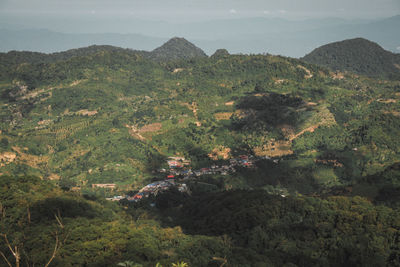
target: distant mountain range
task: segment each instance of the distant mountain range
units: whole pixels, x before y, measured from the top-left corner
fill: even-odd
[[[44,52],[48,53],[62,51],[73,48],[94,45],[109,45],[147,51],[154,49],[160,44],[167,41],[170,36],[183,36],[201,48],[209,55],[221,47],[225,48],[231,53],[264,53],[277,54],[294,57],[301,57],[313,50],[314,48],[333,41],[362,37],[378,43],[387,50],[397,52],[400,45],[400,36],[398,32],[400,25],[400,15],[390,18],[378,20],[356,20],[352,21],[340,19],[314,19],[299,21],[292,21],[275,18],[247,18],[227,20],[218,20],[205,22],[173,24],[164,22],[126,21],[120,21],[113,27],[119,27],[118,31],[126,33],[81,33],[85,31],[90,32],[99,27],[108,32],[113,32],[108,23],[100,22],[94,26],[89,23],[82,24],[79,28],[80,33],[62,33],[57,31],[76,32],[71,29],[46,24],[40,25],[28,24],[23,27],[13,27],[12,24],[0,22],[3,27],[0,31],[0,51],[21,50]],[[34,29],[39,26],[43,29]],[[30,23],[26,18],[25,23]],[[44,30],[46,26],[49,30]]]
[[[377,44],[368,40],[361,38],[357,38],[328,44],[320,47],[314,50],[303,58],[302,59],[307,62],[327,67],[333,70],[349,71],[355,73],[377,78],[395,79],[400,81],[400,54],[396,54],[385,50]]]
[[[73,49],[79,47],[85,47],[95,45],[111,45],[120,47],[131,48],[137,50],[150,50],[155,48],[162,43],[168,40],[168,38],[163,38],[151,37],[139,34],[124,34],[112,33],[90,34],[82,34],[62,33],[41,29],[24,29],[16,30],[0,29],[0,51],[4,52],[13,50],[22,51],[34,51],[38,52],[51,53]]]
[[[329,68],[334,71],[347,71],[375,78],[380,78],[392,80],[400,80],[400,54],[393,53],[384,49],[377,44],[368,40],[361,38],[356,38],[327,44],[313,50],[313,51],[300,59],[306,62]],[[108,45],[96,45],[59,52],[49,54],[36,52],[23,52],[11,51],[7,53],[0,53],[0,65],[7,71],[6,66],[17,65],[23,63],[50,63],[69,59],[73,57],[88,56],[105,51],[113,53],[115,52],[127,55],[138,55],[144,58],[159,62],[164,62],[208,57],[204,51],[187,40],[179,37],[174,37],[159,47],[151,51],[127,49]],[[210,58],[223,58],[230,55],[226,49],[218,49]]]

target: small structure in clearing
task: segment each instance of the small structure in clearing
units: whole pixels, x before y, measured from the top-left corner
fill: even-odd
[[[110,189],[114,189],[116,188],[116,184],[92,184],[92,188],[103,188]]]

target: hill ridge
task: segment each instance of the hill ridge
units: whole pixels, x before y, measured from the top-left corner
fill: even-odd
[[[356,38],[330,43],[315,49],[301,59],[307,62],[330,68],[334,70],[348,71],[375,78],[382,78],[394,80],[400,79],[400,70],[396,67],[400,62],[400,54],[393,53],[384,49],[376,43],[360,37]]]
[[[207,57],[204,51],[193,44],[184,38],[180,37],[173,37],[161,46],[155,49],[149,53],[149,57],[154,60],[159,61],[164,61],[195,58]]]
[[[98,45],[96,44],[88,46],[70,49],[64,51],[51,53],[47,53],[28,51],[18,51],[14,50],[4,53],[0,53],[1,62],[9,64],[34,63],[49,63],[58,61],[67,60],[73,57],[82,56],[86,56],[98,53],[103,51],[114,52],[124,52],[130,54],[140,55],[144,57],[158,62],[187,59],[196,58],[207,57],[204,51],[192,43],[181,37],[173,37],[157,48],[151,51],[136,50],[128,48],[123,48],[111,45]]]

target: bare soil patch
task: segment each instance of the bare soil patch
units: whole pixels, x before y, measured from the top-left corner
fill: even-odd
[[[142,127],[139,131],[140,133],[155,132],[156,132],[162,129],[162,124],[160,123],[151,123],[153,124],[149,124]]]

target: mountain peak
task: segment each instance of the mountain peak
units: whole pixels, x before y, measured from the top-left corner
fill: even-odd
[[[201,57],[207,57],[203,50],[202,50],[184,38],[178,37],[174,37],[169,40],[161,46],[155,49],[151,53],[151,58],[152,58],[158,61],[167,61],[183,59],[187,59]]]
[[[230,55],[228,51],[225,49],[217,49],[213,55],[210,57],[215,58],[219,58],[223,57],[228,56]]]
[[[165,46],[176,45],[182,44],[191,45],[195,46],[193,44],[184,38],[182,37],[174,37],[170,39],[161,46],[161,47]]]
[[[171,38],[171,39],[166,42],[166,43],[175,42],[184,42],[191,43],[184,38],[182,37],[175,37],[177,36]]]

